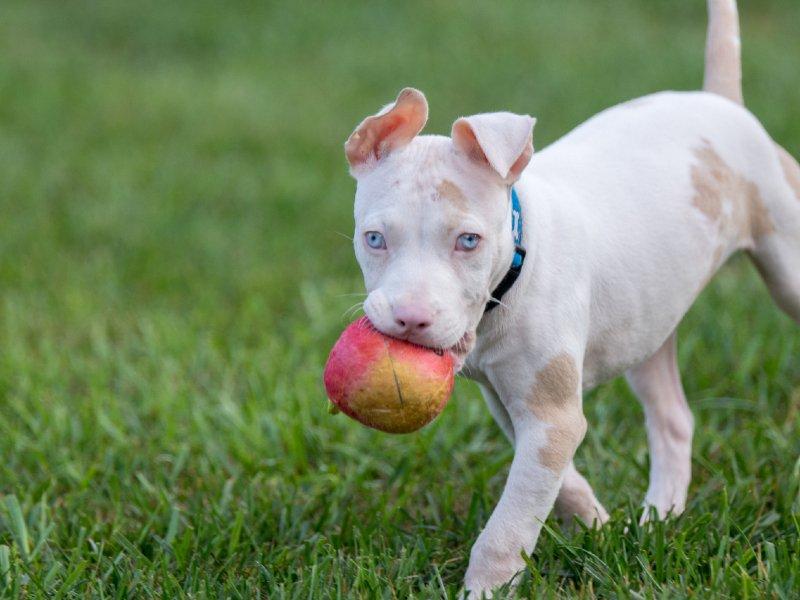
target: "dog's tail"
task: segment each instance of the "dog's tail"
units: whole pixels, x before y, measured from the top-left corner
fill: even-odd
[[[709,19],[707,33],[705,60],[704,90],[723,96],[739,104],[743,104],[741,81],[741,45],[738,14],[736,0],[707,0]]]

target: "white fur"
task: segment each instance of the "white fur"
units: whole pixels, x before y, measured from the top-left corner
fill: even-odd
[[[510,580],[525,566],[519,552],[530,552],[561,488],[563,506],[570,506],[570,493],[588,506],[589,520],[604,521],[608,516],[572,463],[555,473],[541,459],[556,425],[537,416],[537,380],[556,356],[571,358],[577,367],[580,388],[584,391],[625,372],[645,408],[653,467],[646,502],[661,517],[684,510],[690,474],[692,418],[683,394],[675,360],[674,330],[712,274],[733,251],[748,248],[760,262],[776,297],[793,317],[800,321],[800,207],[783,173],[775,145],[754,116],[738,104],[714,94],[663,92],[605,110],[528,161],[532,118],[504,113],[467,117],[454,123],[453,137],[418,136],[353,170],[357,179],[355,248],[369,294],[364,311],[381,331],[433,347],[451,348],[465,364],[464,372],[479,382],[495,418],[516,448],[503,496],[472,549],[465,587],[476,596]],[[700,146],[709,143],[734,173],[754,184],[775,227],[763,240],[755,241],[720,229],[693,202],[696,192],[691,174]],[[520,278],[495,310],[484,315],[484,304],[509,267],[513,250],[507,185],[518,177],[515,186],[521,200],[527,258]],[[432,322],[422,331],[398,331],[396,321],[398,306],[422,309]],[[568,439],[581,440],[586,420],[571,417],[564,407],[562,430]],[[478,233],[482,239],[476,251],[458,252],[455,242],[462,233]],[[371,250],[363,239],[366,231],[379,231],[386,237],[387,249]],[[442,189],[461,190],[462,198],[443,197]],[[723,210],[732,210],[727,198]]]

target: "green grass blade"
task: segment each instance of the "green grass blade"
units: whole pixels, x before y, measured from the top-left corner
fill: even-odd
[[[27,526],[23,516],[21,507],[15,495],[8,495],[4,497],[4,502],[9,528],[14,538],[19,553],[24,562],[28,562],[30,551],[30,543]]]

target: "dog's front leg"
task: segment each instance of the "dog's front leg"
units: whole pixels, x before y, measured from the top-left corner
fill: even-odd
[[[512,419],[515,437],[515,453],[508,478],[500,501],[472,549],[464,585],[475,598],[511,580],[525,565],[522,555],[533,551],[543,523],[552,509],[566,469],[585,433],[586,423],[582,410],[579,362],[571,354],[565,353],[552,358],[537,371],[526,392],[521,390],[519,379],[497,386]],[[505,401],[504,388],[514,396]]]

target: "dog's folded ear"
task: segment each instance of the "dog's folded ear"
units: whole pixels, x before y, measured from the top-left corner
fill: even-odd
[[[406,145],[423,129],[428,117],[428,104],[422,92],[413,88],[405,88],[399,94],[395,102],[384,107],[379,113],[364,120],[350,136],[345,144],[345,154],[352,169],[366,164],[373,159],[377,160]]]
[[[491,167],[505,183],[512,183],[517,180],[533,154],[532,131],[536,120],[528,115],[521,115],[505,112],[479,114],[460,118],[453,123],[451,135],[455,147],[472,161],[479,164]]]

